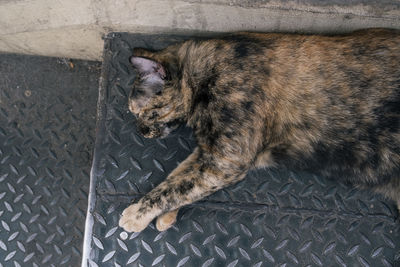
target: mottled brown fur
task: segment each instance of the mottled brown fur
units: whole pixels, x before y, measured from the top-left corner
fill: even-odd
[[[198,144],[196,150],[169,175],[166,180],[150,192],[137,203],[130,206],[124,212],[119,224],[127,231],[142,231],[153,218],[202,198],[226,186],[241,180],[250,169],[260,167],[276,167],[283,166],[295,169],[306,169],[331,178],[380,192],[400,203],[400,130],[399,126],[400,100],[400,35],[398,31],[381,29],[371,29],[339,36],[245,33],[239,33],[209,40],[189,41],[169,47],[159,52],[152,52],[142,49],[134,49],[134,56],[148,58],[162,65],[166,72],[161,92],[146,96],[146,106],[140,109],[135,108],[135,89],[142,81],[138,79],[130,98],[130,108],[138,120],[138,129],[147,137],[157,137],[170,133],[169,126],[184,122],[194,129]]]

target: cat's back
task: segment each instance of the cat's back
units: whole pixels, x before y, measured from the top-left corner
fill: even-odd
[[[400,31],[382,29],[371,29],[354,32],[350,34],[333,36],[303,35],[270,35],[277,39],[272,50],[263,52],[267,54],[270,72],[263,76],[265,94],[277,95],[278,103],[273,107],[276,115],[275,135],[286,136],[283,146],[279,146],[275,152],[276,157],[291,154],[290,157],[281,157],[282,162],[323,170],[332,175],[346,177],[361,184],[367,181],[379,183],[376,179],[384,179],[398,175],[400,162]],[[257,38],[268,39],[269,35],[256,34]],[[348,173],[358,173],[352,176]]]
[[[386,48],[387,49],[397,51],[400,49],[400,30],[380,28],[373,28],[369,29],[364,29],[344,34],[305,34],[283,33],[266,33],[238,32],[221,39],[235,47],[240,43],[246,43],[253,42],[259,45],[256,52],[264,53],[272,50],[279,49],[301,50],[315,48],[315,46],[320,46],[325,48],[329,47],[330,49],[326,52],[351,48],[355,49],[361,46],[367,49]]]
[[[204,77],[214,72],[227,77],[231,76],[253,78],[267,82],[272,79],[276,82],[287,82],[295,78],[293,74],[300,79],[311,75],[315,78],[331,78],[338,69],[362,69],[369,74],[378,73],[383,71],[387,74],[397,75],[398,65],[400,58],[400,30],[373,28],[340,35],[316,35],[273,33],[260,33],[240,32],[217,38],[192,43],[187,51],[192,74],[202,73]],[[381,71],[374,71],[380,67]],[[315,76],[320,73],[320,77]]]
[[[400,170],[400,118],[400,32],[396,30],[378,29],[368,29],[342,35],[314,35],[263,33],[239,33],[220,38],[199,42],[193,45],[191,65],[192,74],[188,78],[198,89],[207,87],[216,103],[227,103],[235,109],[239,121],[245,117],[259,118],[264,120],[264,125],[259,128],[267,127],[268,136],[264,137],[266,146],[273,147],[272,154],[278,163],[322,170],[337,176],[346,177],[348,173],[358,173],[351,178],[360,182],[368,180],[372,183],[379,183],[375,177],[390,177]],[[239,103],[253,103],[253,107],[258,107],[256,117],[243,106]],[[209,112],[200,108],[202,113]]]
[[[251,61],[257,65],[268,62],[271,67],[277,68],[283,71],[288,70],[292,70],[296,67],[301,67],[303,72],[314,71],[318,67],[321,71],[322,66],[335,69],[347,66],[362,67],[361,65],[367,64],[364,68],[370,67],[372,64],[376,64],[388,71],[393,67],[398,67],[400,58],[400,30],[373,28],[340,35],[313,35],[291,34],[267,33],[239,33],[233,37],[228,41],[235,51],[234,58],[238,60]],[[242,57],[236,52],[247,45],[247,53],[242,53]],[[252,46],[253,50],[248,48]]]

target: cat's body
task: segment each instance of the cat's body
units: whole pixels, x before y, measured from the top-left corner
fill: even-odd
[[[377,191],[400,203],[400,35],[398,31],[378,29],[371,29],[340,36],[241,33],[220,38],[202,41],[189,41],[169,47],[159,52],[151,52],[137,48],[131,60],[141,75],[130,96],[130,110],[138,117],[138,129],[146,137],[166,136],[177,123],[186,123],[194,129],[198,144],[196,150],[170,174],[168,178],[139,201],[126,209],[119,223],[126,231],[142,231],[153,218],[161,215],[156,226],[162,231],[173,223],[177,209],[242,179],[250,169],[261,167],[276,167],[283,166],[294,169],[307,169],[331,178]]]

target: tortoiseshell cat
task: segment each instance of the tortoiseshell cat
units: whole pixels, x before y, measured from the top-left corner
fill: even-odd
[[[371,29],[338,36],[329,36],[281,34],[240,33],[214,39],[197,41],[192,40],[171,46],[157,53],[136,48],[130,60],[139,73],[129,100],[129,109],[137,118],[137,129],[147,138],[167,136],[179,123],[185,123],[194,129],[198,144],[194,152],[184,161],[160,184],[139,201],[124,210],[119,225],[129,232],[140,232],[158,215],[156,226],[158,230],[165,230],[175,222],[178,209],[244,178],[251,168],[284,166],[294,169],[307,169],[322,175],[381,193],[400,204],[400,35],[397,30]]]

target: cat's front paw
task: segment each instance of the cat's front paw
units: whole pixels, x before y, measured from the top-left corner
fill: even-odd
[[[119,221],[119,226],[123,228],[125,231],[130,232],[140,232],[146,228],[153,218],[149,216],[146,214],[140,213],[139,210],[141,206],[139,203],[136,203],[131,205],[123,211],[122,215]]]

